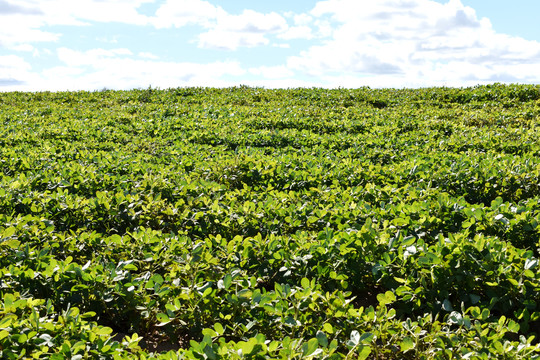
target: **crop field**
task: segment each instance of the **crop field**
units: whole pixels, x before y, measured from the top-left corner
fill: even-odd
[[[471,88],[381,89],[301,89],[273,90],[243,86],[232,88],[142,89],[127,91],[0,93],[0,359],[378,359],[540,359],[540,86],[496,84]]]

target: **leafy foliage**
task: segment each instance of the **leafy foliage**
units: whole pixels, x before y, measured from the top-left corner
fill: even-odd
[[[540,86],[494,84],[464,89],[305,89],[269,90],[243,86],[229,89],[191,88],[88,92],[0,93],[0,295],[0,358],[201,359],[205,358],[424,359],[539,359],[540,241]]]

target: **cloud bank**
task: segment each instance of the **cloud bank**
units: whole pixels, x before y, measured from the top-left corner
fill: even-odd
[[[396,1],[392,0],[373,2],[350,0],[330,0],[317,3],[310,15],[318,19],[326,19],[333,24],[328,40],[288,59],[287,63],[290,68],[323,78],[335,84],[345,82],[359,83],[366,81],[375,86],[392,86],[397,83],[407,86],[420,86],[429,84],[459,86],[464,84],[468,85],[494,81],[527,82],[540,80],[540,43],[496,33],[488,19],[478,19],[473,9],[465,6],[458,0],[452,0],[445,4],[427,0]]]
[[[303,12],[258,11],[253,9],[227,10],[214,2],[202,0],[83,0],[75,2],[64,0],[0,0],[0,90],[53,90],[113,88],[199,86],[232,86],[240,83],[272,87],[314,86],[335,87],[373,86],[378,87],[464,86],[495,82],[540,83],[540,43],[496,32],[489,19],[478,17],[474,9],[463,5],[460,0],[450,0],[444,4],[430,0],[328,0],[315,2],[310,10]],[[153,49],[137,48],[121,41],[134,29],[166,38],[177,36],[179,42],[162,44],[162,48],[180,48],[184,51],[173,55]],[[70,32],[83,31],[88,34],[114,25],[115,33],[102,36],[76,44],[64,42]],[[196,59],[181,54],[199,54]]]

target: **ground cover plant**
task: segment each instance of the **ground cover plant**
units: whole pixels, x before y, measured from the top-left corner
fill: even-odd
[[[227,89],[193,88],[82,92],[0,93],[0,357],[7,359],[33,358],[70,359],[219,359],[309,358],[320,359],[532,359],[540,357],[539,261],[540,243],[540,86],[496,84],[471,88],[385,89],[303,89],[271,90],[241,86]]]

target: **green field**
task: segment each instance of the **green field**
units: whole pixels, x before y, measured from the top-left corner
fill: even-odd
[[[272,90],[244,86],[224,89],[192,88],[82,92],[0,93],[0,359],[120,359],[124,358],[197,359],[303,359],[540,359],[540,225],[540,86],[496,84],[471,88],[383,89],[304,89]]]

